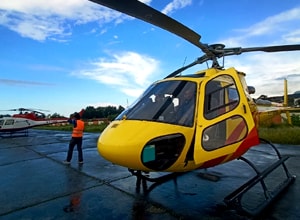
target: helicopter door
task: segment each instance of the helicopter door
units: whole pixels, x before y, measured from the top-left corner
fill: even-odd
[[[195,164],[200,164],[212,159],[224,157],[223,160],[227,158],[223,156],[231,155],[235,152],[241,141],[247,136],[249,128],[254,126],[254,124],[250,111],[245,93],[237,72],[233,68],[223,71],[213,78],[210,77],[202,82],[200,90],[200,101],[203,100],[204,102],[203,108],[198,111],[197,125],[194,155]]]

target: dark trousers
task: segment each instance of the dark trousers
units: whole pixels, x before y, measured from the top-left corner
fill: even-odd
[[[73,152],[75,145],[77,145],[78,157],[78,161],[83,161],[82,144],[82,137],[72,137],[70,141],[69,146],[67,157],[67,161],[71,161],[73,153]]]

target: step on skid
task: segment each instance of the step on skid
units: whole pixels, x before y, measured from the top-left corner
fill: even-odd
[[[276,153],[278,160],[266,168],[261,172],[252,162],[247,159],[243,157],[237,158],[240,160],[245,162],[255,171],[256,175],[244,184],[224,198],[225,203],[229,209],[232,209],[250,216],[257,216],[273,202],[289,185],[295,181],[296,176],[290,174],[285,163],[289,156],[282,156],[276,147],[270,142],[261,138],[260,141],[261,143],[270,146]],[[273,176],[276,176],[276,181],[274,180]],[[272,174],[272,180],[270,177]]]

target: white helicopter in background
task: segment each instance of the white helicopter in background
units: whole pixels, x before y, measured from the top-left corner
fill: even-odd
[[[68,118],[63,117],[53,118],[47,118],[45,114],[39,110],[23,108],[19,108],[17,109],[4,110],[7,111],[19,111],[19,113],[11,116],[8,116],[0,117],[0,135],[3,134],[11,134],[9,135],[15,134],[19,132],[23,132],[23,134],[27,135],[27,132],[29,128],[46,125],[64,122],[67,122]]]

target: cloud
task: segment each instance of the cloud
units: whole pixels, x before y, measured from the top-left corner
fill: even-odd
[[[284,38],[287,42],[292,43],[299,43],[300,41],[300,29],[297,30],[291,31],[290,31],[286,34],[283,35],[283,40]]]
[[[23,37],[39,41],[49,40],[62,42],[67,41],[72,34],[73,26],[85,24],[92,22],[97,22],[101,28],[103,24],[113,22],[116,24],[121,23],[125,20],[132,19],[131,17],[110,9],[86,0],[53,0],[49,1],[33,0],[11,0],[7,1],[0,1],[0,25],[1,25],[19,34]],[[175,10],[183,8],[191,4],[192,0],[174,0],[163,9],[163,13],[170,14]],[[142,0],[146,4],[150,4],[152,0]],[[91,32],[95,32],[94,28]],[[105,29],[99,32],[106,31]]]
[[[247,28],[234,30],[238,36],[239,37],[234,37],[222,40],[227,46],[248,45],[259,40],[262,44],[277,44],[281,43],[283,44],[294,43],[299,42],[300,36],[300,7],[296,7],[273,16],[270,16],[263,20]]]
[[[298,59],[295,59],[295,57],[300,57],[300,52],[267,53],[261,52],[251,54],[246,54],[238,56],[227,58],[226,66],[234,66],[237,70],[242,71],[246,73],[246,78],[247,84],[256,87],[256,93],[253,97],[257,97],[263,94],[268,96],[281,95],[283,94],[283,79],[287,79],[289,86],[289,93],[293,93],[295,91],[300,90],[300,63]]]
[[[89,64],[92,66],[90,68],[77,71],[72,74],[78,76],[85,78],[92,79],[104,84],[112,86],[118,89],[128,95],[135,97],[139,96],[141,93],[150,83],[149,79],[154,76],[158,69],[159,62],[156,60],[148,56],[129,51],[110,55],[112,59],[102,58]]]
[[[278,52],[274,53],[256,52],[245,53],[241,55],[228,57],[225,58],[226,67],[233,66],[237,69],[246,73],[247,84],[256,87],[256,93],[253,97],[256,97],[263,94],[268,96],[279,95],[283,95],[283,78],[288,80],[289,93],[299,90],[300,80],[300,63],[298,57],[300,57],[300,51],[291,51],[289,52]],[[235,37],[224,39],[220,42],[225,43],[226,47],[237,47],[235,46],[250,47],[292,44],[299,44],[300,40],[300,7],[297,7],[278,14],[270,16],[263,20],[254,24],[247,28],[235,30]]]
[[[183,8],[189,5],[191,5],[192,1],[193,0],[173,0],[171,3],[167,4],[163,10],[162,9],[162,13],[170,15],[171,14],[176,10]]]
[[[114,22],[119,23],[128,18],[129,17],[89,1],[79,0],[67,0],[63,1],[57,0],[46,1],[34,0],[11,0],[9,1],[0,1],[0,25],[5,27],[20,34],[21,36],[39,41],[44,41],[48,39],[52,40],[63,41],[68,37],[72,35],[72,26],[76,25],[85,24],[91,22],[98,22],[100,26],[105,23]]]
[[[25,86],[23,85],[28,86],[52,86],[55,84],[46,83],[42,82],[26,81],[20,80],[4,79],[0,79],[0,84],[6,85],[9,86]]]
[[[297,24],[295,23],[299,23],[300,19],[300,7],[298,8],[294,8],[290,10],[286,11],[283,12],[274,16],[271,16],[260,22],[246,29],[240,31],[245,32],[248,34],[248,37],[259,35],[270,35],[275,33],[276,32],[280,31],[284,31],[292,25],[291,22]],[[288,24],[288,26],[285,26],[281,24]],[[298,27],[295,28],[300,28],[298,24]]]

